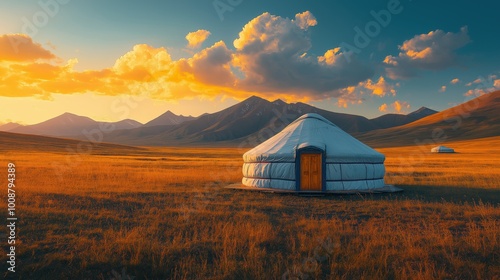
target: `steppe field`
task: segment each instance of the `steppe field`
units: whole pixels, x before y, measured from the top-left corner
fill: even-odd
[[[88,154],[68,153],[62,148],[50,149],[42,145],[25,148],[10,144],[11,149],[2,149],[0,177],[7,178],[7,164],[12,161],[16,166],[16,209],[19,220],[18,228],[16,277],[23,279],[500,279],[500,137],[469,141],[445,143],[459,152],[455,154],[430,154],[430,147],[415,146],[377,149],[386,155],[386,182],[402,188],[403,192],[392,194],[362,195],[339,195],[311,197],[231,190],[223,187],[241,181],[242,154],[247,150],[235,148],[190,148],[94,149]],[[6,210],[6,190],[1,201]],[[7,256],[1,255],[0,261],[5,264]],[[2,220],[6,220],[6,211],[2,211]]]

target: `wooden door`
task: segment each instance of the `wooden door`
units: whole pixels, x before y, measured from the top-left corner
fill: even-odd
[[[302,153],[300,159],[300,190],[307,191],[322,191],[322,155],[316,153],[312,154]]]

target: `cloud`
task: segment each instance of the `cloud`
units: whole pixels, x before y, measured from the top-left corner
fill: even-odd
[[[318,62],[321,63],[328,65],[334,65],[338,60],[338,59],[342,57],[343,56],[338,55],[340,52],[341,48],[340,47],[336,47],[338,48],[327,50],[323,56],[318,56]]]
[[[255,18],[245,25],[234,43],[235,50],[233,63],[245,78],[238,81],[237,86],[252,92],[266,92],[270,94],[288,93],[297,97],[306,97],[312,99],[320,99],[332,97],[340,97],[340,89],[356,85],[360,82],[364,81],[373,75],[373,69],[363,65],[353,58],[349,64],[338,48],[327,50],[323,56],[315,57],[308,55],[308,51],[312,46],[309,34],[304,28],[314,23],[309,12],[296,15],[295,21],[266,13]]]
[[[466,86],[472,86],[474,84],[479,84],[483,82],[484,81],[480,78],[477,78],[477,79],[473,81],[466,84]]]
[[[4,75],[0,75],[0,93],[4,96],[13,96],[17,97],[28,96],[34,96],[42,98],[46,98],[53,93],[69,94],[91,92],[106,95],[133,94],[142,94],[137,89],[139,84],[156,83],[167,76],[169,70],[172,66],[172,62],[165,48],[156,49],[147,45],[136,45],[132,50],[116,60],[114,66],[99,70],[88,70],[79,72],[74,70],[74,66],[78,63],[78,59],[71,59],[64,63],[20,62],[0,62],[0,72],[4,71]]]
[[[191,57],[173,60],[166,48],[157,48],[144,44],[135,45],[130,51],[117,58],[114,64],[107,68],[76,71],[75,66],[79,61],[73,58],[65,63],[26,35],[19,35],[29,43],[31,52],[21,58],[10,56],[9,61],[0,61],[0,95],[49,97],[51,93],[70,94],[92,92],[96,94],[112,96],[122,94],[148,94],[151,98],[166,99],[177,99],[199,97],[229,96],[241,99],[253,94],[266,98],[282,98],[288,100],[321,100],[329,98],[338,98],[341,105],[362,103],[362,96],[366,94],[377,96],[396,95],[395,88],[382,77],[375,80],[370,79],[374,72],[373,66],[361,64],[353,54],[348,62],[339,47],[334,46],[318,56],[307,54],[312,47],[309,28],[318,24],[312,13],[306,11],[290,19],[265,13],[253,19],[245,25],[233,43],[234,48],[230,48],[222,41],[217,42],[211,46],[195,52]],[[186,37],[192,47],[196,47],[204,41],[209,34],[207,30],[199,30]]]
[[[387,112],[388,107],[389,106],[385,103],[381,105],[378,109],[380,112]]]
[[[409,103],[405,101],[401,101],[397,100],[392,104],[392,106],[397,113],[407,112],[406,111],[406,109],[409,109],[411,107]]]
[[[464,95],[465,96],[480,96],[487,93],[488,92],[487,90],[478,88],[479,89],[472,89],[467,91]]]
[[[33,62],[39,60],[50,60],[58,58],[52,53],[48,50],[43,48],[41,44],[33,42],[32,38],[27,35],[23,34],[8,34],[0,36],[0,61],[27,62]]]
[[[363,94],[360,89],[360,86],[351,86],[346,88],[345,88],[338,91],[340,95],[341,96],[337,98],[337,102],[336,105],[341,108],[347,108],[349,104],[362,104],[364,99],[363,100],[362,94]]]
[[[458,33],[446,32],[439,30],[432,31],[426,34],[417,35],[411,39],[403,42],[399,47],[400,53],[396,56],[389,55],[383,61],[386,66],[387,75],[392,79],[404,79],[413,77],[417,75],[419,70],[440,70],[448,68],[457,64],[458,60],[458,56],[455,51],[464,46],[470,42],[467,27],[462,27]]]
[[[498,90],[500,90],[500,79],[496,79],[496,75],[490,75],[487,79],[483,79],[479,78],[468,84],[482,84],[480,86],[478,85],[476,88],[468,90],[464,95],[465,96],[472,96],[476,97]]]
[[[302,13],[296,14],[295,19],[296,24],[302,29],[306,30],[310,27],[315,26],[317,25],[317,21],[313,14],[311,12],[307,11]]]
[[[379,106],[378,110],[385,113],[389,111],[389,109],[391,109],[390,111],[394,113],[406,113],[408,108],[409,110],[411,106],[409,103],[405,101],[401,101],[397,100],[391,104],[389,104],[385,103],[380,106]]]
[[[200,47],[203,43],[211,34],[210,32],[206,30],[201,29],[194,32],[191,32],[187,34],[185,38],[188,42],[188,48],[195,49]]]
[[[141,44],[133,47],[132,51],[129,52],[122,56],[117,60],[112,68],[113,72],[121,76],[122,78],[140,81],[151,79],[160,72],[167,72],[171,67],[172,60],[165,48],[154,48],[145,44]]]
[[[186,79],[190,79],[201,83],[222,86],[226,86],[233,87],[236,78],[231,70],[232,51],[228,49],[223,41],[219,41],[212,46],[196,54],[191,59],[182,59],[177,63],[179,72],[191,76],[186,76]]]
[[[445,92],[447,88],[446,86],[442,86],[439,91],[440,92]]]
[[[382,75],[375,84],[371,79],[369,79],[363,83],[363,81],[360,85],[367,89],[371,91],[371,94],[376,95],[382,97],[389,93],[389,94],[396,95],[396,91],[394,87],[394,85],[388,84]]]
[[[456,84],[460,83],[460,80],[457,78],[455,78],[451,80],[450,83],[451,84]]]
[[[338,98],[337,106],[343,108],[347,108],[349,104],[362,104],[365,99],[366,99],[367,95],[370,96],[384,97],[388,94],[395,96],[397,92],[395,88],[399,86],[399,84],[395,84],[395,85],[388,83],[384,77],[380,76],[378,80],[377,79],[375,83],[372,79],[365,80],[367,81],[360,82],[355,86],[351,86],[338,90],[337,91]]]

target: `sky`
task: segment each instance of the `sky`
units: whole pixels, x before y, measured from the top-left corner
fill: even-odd
[[[193,0],[178,1],[86,0],[64,0],[12,1],[2,0],[0,4],[0,123],[13,122],[32,124],[69,112],[102,121],[115,121],[130,118],[144,123],[169,110],[177,114],[196,116],[221,110],[254,95],[273,101],[278,98],[288,102],[304,102],[331,111],[361,115],[371,118],[388,113],[408,113],[424,106],[437,110],[442,110],[500,88],[500,39],[496,19],[500,4],[493,1],[455,2],[416,0],[305,1]]]

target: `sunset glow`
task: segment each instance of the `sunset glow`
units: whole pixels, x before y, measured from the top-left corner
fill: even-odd
[[[215,10],[212,14],[186,20],[166,17],[160,21],[170,33],[157,33],[158,28],[151,19],[143,18],[144,29],[123,23],[128,32],[108,21],[94,22],[76,9],[96,9],[118,22],[135,11],[131,9],[120,9],[120,14],[110,15],[112,7],[91,1],[86,4],[72,2],[45,7],[41,4],[11,4],[8,18],[12,20],[10,24],[0,27],[0,93],[1,103],[0,122],[35,123],[68,111],[104,120],[118,120],[124,115],[99,104],[108,104],[124,98],[139,98],[142,102],[131,110],[129,116],[144,122],[169,109],[179,114],[198,115],[223,109],[253,95],[259,96],[272,101],[279,98],[289,102],[302,101],[329,110],[375,117],[382,112],[404,112],[404,108],[432,107],[437,110],[462,102],[469,96],[476,96],[487,90],[500,88],[500,80],[495,78],[500,70],[490,62],[495,59],[482,56],[484,34],[473,26],[487,22],[448,21],[445,27],[436,19],[435,27],[421,28],[419,32],[395,28],[403,21],[398,14],[393,14],[387,27],[372,39],[365,36],[366,45],[348,49],[367,34],[358,34],[357,26],[341,27],[325,15],[323,6],[314,4],[306,9],[294,4],[285,11],[272,8],[265,12],[255,12],[245,3],[222,21],[216,17],[220,11]],[[412,16],[420,8],[417,3],[400,3],[404,16]],[[470,55],[485,61],[480,68],[468,62]],[[430,105],[426,99],[439,93],[438,101]],[[176,19],[183,24],[181,28],[171,29]],[[383,7],[373,7],[373,13],[383,14]],[[70,36],[63,36],[68,33],[67,24],[74,26]],[[140,7],[136,13],[149,11],[150,7]],[[351,33],[331,39],[326,40],[330,35]],[[223,31],[229,22],[232,32]],[[479,76],[483,83],[473,83]],[[242,16],[248,20],[243,21],[235,19]],[[498,42],[490,42],[488,48],[492,47]],[[169,9],[166,13],[175,13]]]

